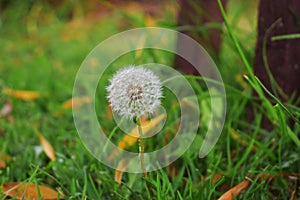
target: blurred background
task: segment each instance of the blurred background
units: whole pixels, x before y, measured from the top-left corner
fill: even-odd
[[[58,84],[63,84],[58,86],[63,93],[70,93],[76,71],[87,54],[100,42],[118,32],[137,27],[157,26],[170,28],[182,31],[187,31],[206,37],[210,30],[220,30],[223,38],[220,45],[220,52],[209,51],[221,69],[226,69],[224,76],[226,82],[226,71],[232,82],[232,76],[231,72],[235,71],[238,75],[243,69],[238,57],[222,23],[199,23],[193,26],[185,25],[178,25],[178,14],[180,10],[180,2],[172,0],[160,1],[123,1],[119,0],[107,1],[97,1],[93,0],[85,1],[78,0],[70,1],[66,0],[62,1],[46,0],[41,1],[17,0],[13,1],[0,0],[0,38],[1,48],[0,77],[3,84],[9,87],[32,90],[44,90],[49,89],[49,84],[55,80],[60,80]],[[244,1],[230,0],[227,5],[228,14],[234,31],[239,32],[238,36],[249,60],[253,59],[256,32],[257,1]],[[211,49],[210,44],[204,45],[207,49]],[[194,21],[198,21],[196,15]]]

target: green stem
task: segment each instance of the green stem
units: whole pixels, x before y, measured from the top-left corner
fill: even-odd
[[[278,40],[291,39],[295,39],[300,38],[300,34],[296,33],[298,34],[294,34],[282,35],[274,36],[273,35],[272,40]]]
[[[262,100],[263,106],[268,110],[268,114],[267,112],[269,118],[272,122],[277,119],[277,117],[272,105],[268,100],[264,94],[260,85],[257,80],[253,71],[249,63],[246,58],[246,57],[241,48],[238,41],[229,24],[228,19],[226,15],[225,11],[221,2],[221,0],[217,0],[218,5],[222,16],[224,20],[226,26],[230,36],[235,46],[240,57],[246,68],[249,75],[249,78],[248,76],[244,76],[247,80],[249,83],[257,93],[258,95]]]
[[[241,48],[237,39],[233,33],[233,31],[231,29],[228,21],[227,16],[224,9],[222,4],[220,0],[217,0],[218,5],[223,18],[228,31],[231,38],[241,58],[241,59],[245,66],[248,72],[250,77],[251,77],[251,80],[254,80],[254,74],[250,65],[246,58],[246,57],[243,52]]]
[[[144,174],[144,177],[147,178],[147,173],[145,165],[144,156],[144,142],[142,133],[141,122],[139,118],[136,119],[139,135],[139,151],[140,155],[141,167]]]

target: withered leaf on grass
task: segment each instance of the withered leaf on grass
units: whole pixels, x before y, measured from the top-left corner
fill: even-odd
[[[62,104],[62,108],[66,109],[79,108],[83,106],[85,104],[91,103],[92,102],[91,98],[87,96],[82,96],[84,97],[76,98],[72,98],[67,100]]]
[[[13,183],[7,183],[3,185],[2,193],[10,197],[13,197],[17,199],[40,199],[38,191],[35,184],[31,183],[15,182],[11,182]],[[63,198],[59,193],[52,189],[48,187],[39,185],[40,186],[38,186],[41,197],[45,200],[52,200],[63,199]]]
[[[130,133],[126,134],[118,144],[118,147],[122,149],[128,148],[129,147],[136,143],[137,140],[139,136],[138,129],[138,128],[136,125],[131,131]],[[149,122],[145,122],[141,128],[142,128],[142,133],[145,135],[152,129],[158,125],[166,116],[166,114],[162,114],[154,118]],[[112,160],[117,153],[118,155],[118,150],[114,150],[109,157],[110,160]]]
[[[56,158],[54,148],[52,146],[40,133],[37,133],[37,135],[39,139],[44,151],[48,158],[50,158],[53,162]]]
[[[130,159],[125,158],[121,160],[120,160],[118,164],[117,169],[115,171],[115,178],[114,176],[115,181],[119,183],[120,184],[121,184],[123,173],[126,169],[130,161]]]
[[[246,180],[243,181],[229,190],[221,196],[218,200],[232,200],[233,198],[238,196],[239,195],[245,190],[249,187],[250,183],[250,181]]]
[[[0,169],[3,169],[7,166],[5,165],[11,161],[11,157],[1,152],[0,153]]]
[[[16,90],[8,88],[4,88],[3,91],[3,93],[9,96],[11,96],[17,99],[19,99],[29,101],[36,99],[41,97],[41,94],[38,92],[34,91],[20,90]]]

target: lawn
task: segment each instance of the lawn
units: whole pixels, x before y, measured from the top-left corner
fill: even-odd
[[[200,112],[200,122],[196,135],[187,151],[171,164],[155,171],[148,172],[147,179],[140,173],[123,173],[102,163],[91,154],[79,136],[74,123],[72,109],[72,94],[76,74],[85,58],[98,44],[113,35],[133,28],[155,26],[179,30],[176,24],[176,15],[179,8],[175,1],[165,1],[161,4],[141,3],[122,3],[112,4],[107,1],[93,2],[75,1],[49,4],[45,1],[23,1],[19,0],[7,3],[0,1],[0,48],[0,192],[0,199],[21,199],[23,192],[12,197],[14,186],[21,186],[29,193],[37,188],[39,198],[50,199],[62,198],[67,199],[219,199],[222,195],[222,199],[296,199],[300,197],[300,133],[299,118],[300,114],[299,97],[294,97],[288,102],[283,102],[268,92],[252,72],[252,64],[256,38],[257,2],[230,1],[226,10],[228,22],[217,26],[222,30],[223,38],[220,53],[214,60],[221,74],[226,91],[227,106],[225,122],[222,133],[213,149],[203,158],[199,158],[199,148],[203,142],[204,132],[208,130],[207,121],[212,111],[210,104],[210,94],[203,78],[189,75],[184,76],[196,93],[197,108]],[[172,66],[174,55],[163,51],[147,49],[140,52],[132,52],[118,58],[100,80],[94,100],[85,96],[73,98],[73,110],[90,106],[94,101],[98,120],[113,143],[132,152],[138,152],[138,144],[135,140],[131,145],[119,145],[127,140],[124,132],[118,128],[108,105],[106,88],[114,72],[120,67],[132,64],[157,63]],[[145,140],[145,151],[149,152],[159,149],[171,140],[176,132],[180,112],[176,106],[180,102],[171,91],[165,90],[163,94],[162,105],[168,112],[168,117],[159,134]],[[263,128],[262,123],[265,118],[270,119],[273,127],[269,130]],[[195,106],[192,101],[186,100],[189,107]],[[203,30],[211,27],[203,25],[197,28]]]

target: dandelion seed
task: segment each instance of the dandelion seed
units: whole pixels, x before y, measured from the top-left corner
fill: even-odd
[[[138,118],[144,115],[149,114],[153,114],[154,110],[160,105],[160,99],[162,96],[162,89],[160,79],[150,70],[142,67],[130,66],[117,71],[110,81],[110,85],[106,88],[108,93],[107,97],[109,101],[113,111],[117,113],[122,116],[132,119],[136,117]]]

